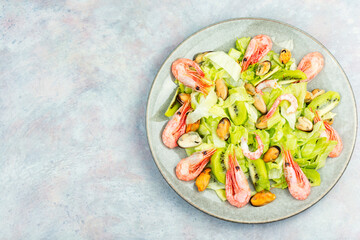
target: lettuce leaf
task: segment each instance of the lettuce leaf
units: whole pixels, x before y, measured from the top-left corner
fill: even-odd
[[[284,175],[282,175],[282,177],[276,179],[272,179],[275,183],[271,185],[271,187],[283,189],[287,188],[288,186]]]
[[[226,191],[223,189],[219,189],[215,190],[215,191],[217,195],[222,201],[226,201],[227,200],[226,195]]]
[[[278,109],[277,109],[274,114],[269,120],[268,118],[267,125],[267,129],[270,130],[275,125],[280,123],[282,127],[285,123],[285,120],[280,114]]]
[[[293,129],[295,129],[296,117],[296,113],[292,113],[288,114],[287,112],[287,108],[289,107],[282,106],[280,107],[281,111],[281,115],[286,119],[289,124],[289,126]],[[289,106],[291,105],[289,104],[288,104]]]
[[[211,175],[210,181],[207,187],[207,189],[209,189],[214,190],[217,195],[222,201],[226,201],[227,200],[226,198],[225,185],[217,181],[213,175]]]
[[[243,136],[247,136],[248,135],[248,131],[245,127],[241,126],[231,125],[230,130],[230,142],[233,144],[240,144],[241,137]]]
[[[253,84],[253,86],[255,82],[260,79],[260,77],[256,75],[256,72],[257,64],[251,64],[245,71],[241,73],[241,79],[245,80]]]
[[[197,130],[198,132],[203,138],[210,134],[211,134],[211,129],[209,125],[207,123],[204,117],[200,120],[200,124],[198,130]]]
[[[237,82],[240,78],[241,69],[239,64],[232,58],[227,54],[222,51],[217,51],[215,52],[211,52],[205,55],[205,59],[210,59],[213,63],[222,68]]]
[[[242,54],[243,55],[245,54],[247,47],[251,39],[250,37],[243,37],[241,38],[236,40],[236,49],[240,51]]]
[[[249,104],[248,102],[245,102],[245,106],[247,110],[248,114],[248,121],[249,121],[253,124],[255,124],[258,118],[258,112],[256,108],[255,108],[253,104]]]
[[[315,162],[317,163],[316,170],[322,168],[325,164],[327,158],[330,153],[337,144],[337,142],[335,141],[329,141],[328,144],[322,154],[317,157]]]
[[[196,152],[194,148],[187,148],[185,149],[187,156],[191,156],[192,154]]]
[[[221,189],[225,189],[225,185],[224,184],[219,182],[214,179],[216,178],[213,178],[213,181],[210,181],[207,187],[208,189],[217,190]]]
[[[221,119],[221,117],[216,118],[210,117],[209,116],[206,120],[206,122],[210,129],[211,137],[211,139],[209,136],[209,141],[214,144],[215,147],[218,148],[223,148],[226,146],[226,142],[219,138],[216,132],[217,127]]]
[[[281,153],[278,158],[273,162],[270,162],[266,163],[266,165],[268,172],[269,179],[272,179],[270,180],[281,178],[283,175],[283,157]]]
[[[186,124],[189,124],[194,123],[200,119],[204,117],[207,117],[211,115],[210,111],[209,113],[210,108],[216,104],[217,102],[217,96],[215,92],[213,91],[212,91],[205,97],[207,98],[201,98],[201,99],[196,108],[194,111],[189,113],[186,120]]]
[[[233,88],[229,90],[229,95],[227,99],[226,99],[221,107],[226,108],[230,107],[231,106],[237,101],[251,102],[252,103],[254,102],[253,98],[247,93],[245,88],[243,87],[245,86],[238,86],[240,87]]]
[[[322,121],[321,123],[321,121],[314,124],[313,129],[311,132],[306,132],[296,129],[295,130],[293,134],[296,136],[299,145],[302,145],[312,139],[317,138],[320,136],[321,132],[325,130],[325,128]]]
[[[219,105],[215,105],[213,106],[209,109],[209,113],[214,117],[229,118],[229,117],[222,106],[221,108]]]
[[[254,133],[258,134],[264,146],[263,152],[265,153],[269,148],[270,141],[270,137],[268,132],[264,130],[258,130],[260,129],[256,130],[255,129]],[[253,135],[253,139],[255,143],[256,138],[255,140],[255,135]],[[258,147],[256,143],[256,148]]]
[[[307,90],[307,83],[305,82],[301,83],[291,84],[289,86],[284,89],[282,94],[290,93],[296,97],[298,104],[298,109],[300,109],[304,108],[304,101]]]
[[[241,52],[233,48],[231,48],[228,53],[228,55],[234,59],[235,61],[239,61],[239,60],[243,55]]]
[[[313,120],[315,116],[315,114],[307,108],[304,108],[303,111],[303,116],[310,120],[310,121],[314,121]]]

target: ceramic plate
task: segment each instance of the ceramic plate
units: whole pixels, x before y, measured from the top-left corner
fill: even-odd
[[[259,19],[245,18],[226,21],[208,27],[194,34],[181,43],[170,55],[162,65],[153,83],[148,99],[146,121],[147,135],[151,151],[155,162],[164,178],[168,183],[182,198],[195,207],[213,216],[226,220],[243,223],[262,223],[275,221],[287,218],[303,211],[316,203],[330,191],[342,175],[351,157],[355,142],[357,127],[357,117],[354,96],[349,82],[343,70],[332,54],[319,42],[308,34],[287,24],[267,19]],[[179,148],[169,149],[164,146],[161,139],[161,133],[168,120],[164,115],[177,86],[173,83],[173,77],[170,70],[172,62],[178,58],[193,58],[194,54],[211,50],[222,50],[226,52],[235,45],[236,38],[246,36],[254,36],[260,34],[270,35],[274,42],[281,42],[286,40],[293,39],[294,43],[293,55],[298,62],[305,54],[315,51],[322,53],[325,59],[325,66],[319,75],[308,85],[308,89],[319,88],[338,91],[342,98],[340,103],[334,111],[338,114],[333,125],[342,138],[344,147],[342,154],[338,158],[328,159],[325,167],[319,170],[322,181],[321,186],[313,187],[310,196],[304,201],[295,200],[287,190],[274,189],[277,199],[272,203],[260,208],[253,207],[249,204],[242,208],[235,208],[227,202],[223,202],[216,196],[215,192],[210,190],[199,193],[194,186],[194,181],[188,182],[181,181],[176,178],[174,169],[179,161],[186,156],[185,150]],[[275,45],[272,50],[281,51]]]

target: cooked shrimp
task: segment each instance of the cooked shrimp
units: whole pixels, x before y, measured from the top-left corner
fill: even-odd
[[[250,188],[244,173],[243,172],[236,159],[235,152],[233,155],[229,154],[229,168],[226,173],[226,197],[229,203],[234,206],[240,208],[244,206],[249,202],[251,194]]]
[[[195,179],[202,171],[205,167],[206,165],[209,161],[211,156],[215,153],[217,149],[213,148],[205,151],[199,152],[197,152],[188,157],[183,159],[177,164],[176,169],[176,176],[181,180],[186,181],[190,181]]]
[[[266,115],[266,119],[268,119],[272,117],[276,110],[276,109],[283,100],[287,100],[291,105],[289,106],[287,110],[287,114],[295,113],[298,107],[298,103],[296,98],[294,95],[290,94],[282,94],[284,95],[280,95],[275,101],[270,109]]]
[[[271,50],[272,46],[272,42],[270,37],[266,35],[258,35],[251,39],[251,40],[246,50],[245,55],[242,61],[242,72],[246,70],[250,64],[252,64],[256,63],[261,59]]]
[[[248,149],[247,139],[244,137],[241,138],[241,146],[244,156],[252,160],[255,160],[260,158],[263,153],[264,147],[264,145],[259,135],[255,133],[255,137],[258,144],[258,149],[254,152],[250,152],[249,147]]]
[[[320,137],[325,137],[329,140],[332,140],[337,141],[337,144],[331,152],[330,151],[329,157],[334,158],[334,157],[338,157],[342,151],[343,147],[342,139],[341,138],[337,131],[327,122],[322,120],[318,113],[316,110],[315,113],[314,122],[316,123],[320,121],[323,121],[324,127],[325,125],[325,130],[320,135]]]
[[[212,86],[212,85],[204,82],[203,79],[205,79],[205,75],[197,63],[189,59],[182,58],[173,62],[172,67],[172,72],[176,79],[182,83],[186,86],[203,93],[207,96],[208,92],[207,88]],[[191,66],[194,69],[190,69]]]
[[[306,74],[307,78],[307,79],[300,81],[303,82],[310,82],[322,69],[324,65],[324,58],[321,53],[317,52],[312,52],[303,57],[298,66],[297,69],[300,70]]]
[[[301,200],[305,200],[308,196],[310,194],[311,188],[309,180],[307,178],[296,162],[293,159],[292,154],[291,156],[290,150],[284,150],[283,148],[284,160],[284,165],[283,163],[284,171],[284,175],[287,182],[289,191],[292,196],[296,199]]]
[[[256,86],[256,92],[261,95],[263,95],[262,89],[269,88],[274,88],[272,89],[279,88],[280,88],[280,86],[277,82],[277,80],[266,80],[262,82]]]
[[[163,131],[162,136],[162,140],[165,146],[169,148],[174,148],[178,146],[177,141],[178,140],[180,136],[184,134],[186,130],[186,121],[187,113],[190,109],[190,102],[185,102],[177,111],[169,121]]]

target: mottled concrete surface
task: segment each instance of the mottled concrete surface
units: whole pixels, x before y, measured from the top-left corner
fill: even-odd
[[[178,196],[165,182],[153,162],[146,139],[145,122],[145,107],[151,84],[161,64],[172,50],[186,37],[206,26],[227,19],[239,17],[265,17],[283,21],[307,31],[319,40],[334,54],[348,75],[356,95],[360,94],[359,68],[360,48],[359,1],[269,1],[193,1],[15,1],[0,1],[0,134],[2,141],[0,145],[1,162],[0,169],[0,239],[221,239],[225,237],[231,239],[360,239],[360,217],[359,152],[355,150],[352,160],[342,178],[330,193],[311,209],[284,221],[260,225],[248,225],[231,223],[211,217],[192,207]]]

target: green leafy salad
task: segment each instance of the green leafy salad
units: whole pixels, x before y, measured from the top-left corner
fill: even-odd
[[[289,49],[282,49],[279,53],[269,49],[265,56],[251,62],[246,69],[243,63],[249,60],[251,37],[243,37],[236,40],[234,47],[227,52],[219,51],[201,53],[196,55],[193,61],[197,66],[189,66],[187,74],[195,79],[201,80],[204,86],[198,87],[180,79],[185,75],[177,74],[173,73],[176,78],[175,83],[179,86],[176,90],[172,102],[164,115],[172,119],[179,115],[179,120],[184,122],[175,129],[179,136],[173,135],[178,146],[184,148],[189,157],[196,153],[216,148],[215,152],[201,170],[196,173],[196,185],[201,192],[205,189],[214,190],[219,198],[223,201],[227,200],[226,187],[226,174],[229,169],[229,155],[234,154],[238,163],[252,188],[251,195],[269,191],[273,188],[285,189],[289,186],[284,171],[284,158],[283,149],[289,150],[294,160],[308,179],[312,187],[321,185],[321,176],[317,170],[325,166],[327,158],[339,141],[327,134],[336,114],[332,112],[340,100],[340,96],[337,92],[315,89],[311,91],[307,89],[308,72],[313,69],[301,70],[292,56]],[[185,103],[189,104],[189,110],[182,116],[181,108]],[[255,160],[246,156],[255,156],[256,150],[259,155]],[[293,97],[282,101],[281,96]],[[290,111],[290,107],[295,107],[294,111]],[[256,140],[257,135],[261,141]],[[200,72],[200,77],[196,76]]]

